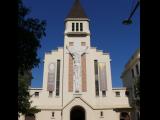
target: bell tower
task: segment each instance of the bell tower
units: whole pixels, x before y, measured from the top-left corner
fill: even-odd
[[[77,93],[86,92],[87,90],[86,65],[86,60],[88,52],[88,51],[90,48],[90,35],[89,24],[89,20],[82,6],[81,5],[80,0],[75,0],[75,1],[69,13],[65,19],[65,23],[64,40],[64,55],[65,63],[67,63],[68,64],[64,64],[64,75],[67,80],[63,81],[67,83],[63,83],[66,85],[67,85],[67,89],[64,91],[68,91],[68,92],[73,94]]]
[[[75,0],[75,1],[70,11],[65,20],[65,24],[64,41],[64,49],[67,46],[74,46],[75,44],[79,46],[79,45],[82,46],[86,46],[90,47],[90,35],[89,24],[89,20],[86,14],[85,13],[83,8],[80,3],[80,0]]]

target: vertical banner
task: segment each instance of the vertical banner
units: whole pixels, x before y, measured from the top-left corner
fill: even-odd
[[[47,90],[50,91],[54,91],[55,87],[55,63],[51,63],[50,65],[49,63],[49,68],[48,77]]]
[[[68,78],[68,88],[69,92],[72,92],[73,90],[73,60],[71,55],[69,53],[69,65]]]
[[[106,91],[107,89],[107,85],[106,72],[106,63],[99,63],[99,73],[100,87],[101,92],[102,91]]]
[[[86,54],[85,54],[83,55],[82,55],[81,59],[81,63],[82,77],[82,92],[86,92],[87,91],[87,87],[86,74]]]

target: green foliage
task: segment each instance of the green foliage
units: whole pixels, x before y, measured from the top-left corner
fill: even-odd
[[[37,57],[37,49],[41,47],[40,42],[41,38],[47,34],[45,34],[45,30],[46,22],[44,21],[40,21],[39,19],[33,18],[26,18],[26,16],[29,12],[29,9],[23,6],[22,2],[20,1],[18,4],[18,39],[17,45],[18,49],[18,68],[20,72],[23,72],[25,70],[30,70],[35,67],[37,66],[40,61]]]
[[[38,57],[37,59],[37,49],[41,47],[40,42],[40,41],[45,34],[45,30],[46,22],[44,21],[40,21],[39,19],[35,18],[27,18],[28,13],[29,15],[30,10],[24,6],[21,0],[18,0],[18,24],[17,28],[18,36],[17,44],[18,52],[18,93],[18,114],[22,114],[29,115],[39,112],[39,110],[34,107],[31,107],[30,103],[31,105],[30,97],[28,89],[32,79],[31,69],[32,69],[38,65],[40,61]]]
[[[40,111],[40,110],[35,107],[31,107],[30,104],[31,104],[30,97],[28,89],[28,87],[30,84],[32,79],[32,75],[30,71],[25,71],[23,75],[22,74],[18,74],[18,109],[19,113],[24,114],[28,116],[34,116],[34,114]]]
[[[35,108],[37,107],[32,107],[29,109],[28,110],[25,115],[28,116],[34,116],[36,112],[37,113],[41,111],[42,110]]]
[[[31,80],[30,74],[28,72],[24,72],[24,75],[20,74],[18,74],[18,112],[24,114],[25,114],[30,107],[30,101],[29,103],[30,96],[28,90],[28,84]]]

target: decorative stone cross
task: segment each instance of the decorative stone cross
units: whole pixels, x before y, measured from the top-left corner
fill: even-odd
[[[80,63],[81,59],[81,55],[85,53],[86,53],[86,52],[88,48],[89,47],[83,46],[68,46],[70,47],[66,46],[67,50],[68,50],[72,57],[74,62],[73,67],[74,75],[73,80],[74,78],[75,92],[77,92],[78,94],[80,87],[81,73],[81,61]]]

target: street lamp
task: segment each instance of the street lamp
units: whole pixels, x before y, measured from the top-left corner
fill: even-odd
[[[130,15],[126,21],[125,19],[122,23],[125,25],[129,25],[132,24],[132,20],[131,19],[136,10],[139,6],[140,4],[140,0],[138,0],[133,10],[134,11],[131,11]]]

